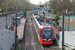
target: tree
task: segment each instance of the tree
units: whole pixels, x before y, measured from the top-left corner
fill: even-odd
[[[55,19],[59,20],[60,19],[59,15],[55,15],[54,18]],[[55,27],[60,24],[59,23],[58,21],[54,21],[55,25]]]
[[[51,5],[50,3],[50,8],[55,10],[57,14],[58,12],[58,14],[62,13],[63,10],[64,12],[67,8],[69,11],[73,10],[71,11],[75,11],[75,7],[74,3],[75,5],[74,1],[72,2],[69,0],[62,0],[64,1],[58,0],[52,0],[50,1]]]
[[[3,13],[3,11],[6,10],[6,5],[8,9],[8,11],[15,11],[16,10],[16,6],[17,4],[17,9],[20,10],[25,10],[27,8],[29,10],[34,8],[32,7],[36,7],[36,5],[30,3],[29,1],[25,0],[16,0],[18,2],[14,2],[16,1],[14,0],[11,0],[11,3],[10,0],[4,0],[0,0],[0,6],[2,10],[2,15]]]

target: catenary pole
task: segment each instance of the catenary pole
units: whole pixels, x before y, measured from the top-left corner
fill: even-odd
[[[17,1],[15,0],[16,8],[16,20],[15,31],[15,50],[17,50]]]
[[[63,12],[62,24],[62,50],[64,50],[64,14],[66,13]]]

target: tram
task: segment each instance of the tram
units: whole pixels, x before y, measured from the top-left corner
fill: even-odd
[[[37,31],[37,33],[36,33],[38,37],[39,42],[42,44],[48,45],[53,44],[53,30],[51,26],[50,27],[50,23],[49,25],[44,19],[43,21],[43,17],[42,19],[39,15],[33,15],[33,20],[34,26]]]

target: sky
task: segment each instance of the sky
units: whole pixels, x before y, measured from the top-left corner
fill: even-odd
[[[31,0],[29,1],[32,3],[38,5],[40,1],[41,1],[42,5],[43,4],[48,1],[50,0]]]

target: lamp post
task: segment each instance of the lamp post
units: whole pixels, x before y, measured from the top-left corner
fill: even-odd
[[[6,5],[6,23],[5,27],[7,30],[7,13],[8,9],[7,8],[7,3]],[[11,0],[10,1],[11,3]]]
[[[70,19],[69,12],[68,14],[68,30],[69,32],[69,27]]]
[[[68,30],[69,32],[69,27],[70,19],[69,12],[68,14]],[[69,9],[69,0],[68,1],[68,11]]]
[[[6,26],[5,26],[7,30],[7,4],[6,6]]]
[[[16,48],[17,46],[17,1],[15,0],[16,8],[16,20],[15,31],[15,50],[18,48]]]
[[[17,44],[17,12],[16,15],[16,20],[15,31],[15,50],[16,50]]]
[[[63,13],[62,24],[62,50],[64,50],[64,11]]]
[[[17,1],[15,0],[16,7],[15,5],[16,9],[16,19],[15,22],[16,20],[15,29],[15,50],[17,50]],[[10,1],[11,3],[11,0]]]

